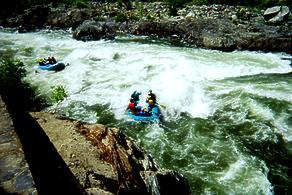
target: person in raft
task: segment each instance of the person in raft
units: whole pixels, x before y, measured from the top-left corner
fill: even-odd
[[[142,108],[141,106],[138,106],[139,100],[140,100],[138,96],[142,94],[135,91],[131,96],[130,102],[128,105],[127,110],[128,110],[133,114],[139,116],[150,116],[154,115],[159,116],[161,115],[160,112],[159,106],[156,101],[156,95],[151,91],[153,90],[149,90],[148,94],[146,98],[146,103],[148,104],[146,108]]]
[[[41,67],[42,66],[46,65],[46,59],[45,58],[42,58],[38,59],[38,63]]]
[[[138,97],[142,94],[140,92],[134,91],[131,96],[130,101],[128,105],[127,110],[130,110],[132,114],[136,115],[141,111],[142,107],[140,106],[138,106],[139,100],[140,102],[140,97]]]
[[[57,63],[56,59],[52,56],[49,56],[46,61],[48,65],[49,64],[56,64]]]
[[[151,115],[158,116],[160,117],[161,113],[160,112],[159,106],[156,99],[156,95],[151,91],[153,90],[149,90],[148,95],[146,98],[146,103],[148,103],[148,106],[147,106],[145,115],[148,116],[153,116]]]
[[[47,58],[42,58],[38,59],[38,62],[40,66],[44,66],[50,64],[56,64],[57,63],[56,59],[52,56],[51,58],[50,56],[46,59]]]

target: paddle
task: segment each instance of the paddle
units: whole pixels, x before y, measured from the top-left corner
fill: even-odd
[[[157,103],[161,108],[166,109],[166,106],[162,104]]]

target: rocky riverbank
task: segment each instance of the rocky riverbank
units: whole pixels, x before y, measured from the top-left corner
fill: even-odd
[[[58,117],[57,115],[39,112],[29,113],[38,123],[58,152],[80,184],[81,189],[85,190],[85,194],[127,194],[131,193],[138,194],[169,194],[173,192],[184,194],[190,194],[190,190],[187,181],[182,175],[170,170],[161,170],[149,155],[135,144],[135,141],[125,135],[119,130],[115,128],[111,128],[98,124],[87,124]]]
[[[292,21],[290,12],[288,6],[279,6],[266,10],[258,10],[240,6],[215,5],[205,6],[201,6],[189,5],[182,8],[178,9],[178,15],[174,17],[169,15],[169,10],[167,5],[163,2],[154,2],[150,3],[142,2],[133,2],[132,9],[127,9],[126,6],[122,6],[117,3],[95,3],[87,8],[80,8],[64,6],[53,7],[52,5],[42,5],[36,6],[24,11],[24,13],[13,17],[0,19],[0,25],[7,27],[14,27],[18,28],[19,32],[27,32],[32,30],[45,28],[56,29],[73,29],[73,38],[86,41],[102,39],[113,39],[117,36],[124,35],[145,35],[154,38],[161,38],[176,44],[182,44],[194,47],[223,50],[223,51],[244,50],[258,50],[268,52],[285,52],[291,54],[292,42]]]
[[[180,174],[174,171],[161,169],[148,154],[136,145],[135,141],[125,135],[117,129],[108,127],[98,124],[88,124],[63,118],[54,114],[41,112],[25,113],[15,113],[12,121],[9,115],[5,105],[0,96],[0,111],[1,115],[0,119],[0,149],[1,153],[0,158],[0,190],[1,194],[12,194],[16,193],[23,194],[134,194],[190,194],[190,189],[187,179]]]

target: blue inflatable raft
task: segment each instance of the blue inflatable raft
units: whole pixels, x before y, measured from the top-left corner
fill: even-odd
[[[61,62],[59,62],[55,64],[51,64],[39,65],[38,66],[39,69],[53,71],[60,71],[64,69],[65,68],[65,64]]]
[[[139,103],[141,92],[133,91],[135,92],[131,95],[130,102],[128,105],[126,113],[128,118],[128,121],[131,122],[153,123],[157,123],[162,121],[163,120],[163,116],[160,109],[160,105],[156,102],[156,95],[152,93],[152,90],[149,90],[149,92],[146,101],[148,103],[148,107],[146,108],[141,107],[143,106],[138,105]]]
[[[128,121],[133,121],[145,123],[157,123],[162,121],[162,115],[161,113],[157,114],[153,114],[149,116],[145,116],[137,115],[132,114],[131,111],[127,111]]]

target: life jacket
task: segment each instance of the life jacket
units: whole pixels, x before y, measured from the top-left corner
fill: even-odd
[[[38,61],[39,65],[45,65],[45,60],[42,58],[41,57]]]
[[[154,115],[161,116],[161,113],[158,105],[156,103],[152,105],[150,105],[147,107],[147,111],[150,115]]]
[[[130,110],[134,115],[136,112],[136,107],[134,103],[129,103],[128,105],[128,109],[130,109]]]

